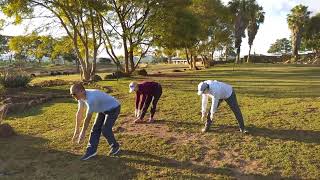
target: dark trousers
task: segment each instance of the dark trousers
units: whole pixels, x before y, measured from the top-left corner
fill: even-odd
[[[240,129],[244,129],[244,122],[242,114],[237,101],[236,95],[237,94],[233,91],[231,96],[229,98],[225,99],[224,99],[233,112],[238,122],[239,126]],[[212,123],[211,119],[210,118],[210,113],[209,111],[207,118],[207,122],[206,122],[209,127]],[[223,100],[223,99],[220,99],[218,104],[218,108]]]
[[[152,102],[152,106],[150,112],[151,113],[150,117],[153,118],[156,111],[157,104],[162,94],[162,88],[160,84],[159,83],[158,87],[153,96],[149,96],[147,97],[143,106],[142,111],[140,117],[140,119],[143,119],[146,113],[148,108],[149,108],[151,102]]]
[[[118,106],[118,107],[106,112],[102,113],[98,113],[94,124],[92,128],[91,132],[87,149],[87,151],[91,151],[93,152],[97,151],[98,146],[101,133],[102,133],[105,138],[106,138],[108,143],[112,148],[116,147],[120,146],[119,145],[116,140],[112,131],[112,128],[120,112],[120,106]]]

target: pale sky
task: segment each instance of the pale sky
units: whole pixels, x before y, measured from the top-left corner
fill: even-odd
[[[311,16],[316,14],[320,12],[320,0],[257,0],[258,4],[264,8],[265,14],[265,20],[263,24],[261,24],[257,34],[253,43],[252,49],[251,53],[266,54],[271,44],[275,42],[276,39],[285,38],[289,39],[290,35],[290,30],[289,30],[286,18],[288,13],[289,14],[291,9],[295,6],[301,4],[308,6],[308,10],[312,12]],[[249,50],[247,37],[242,40],[241,55],[247,55]],[[221,0],[225,3],[229,2],[229,0]]]
[[[265,22],[261,25],[257,35],[253,43],[252,53],[266,54],[271,44],[275,42],[276,39],[285,38],[289,38],[290,34],[287,23],[286,19],[287,15],[293,7],[299,4],[302,4],[309,7],[307,9],[313,13],[310,15],[314,15],[320,11],[320,0],[257,0],[258,4],[262,6],[265,12]],[[24,23],[24,26],[10,26],[6,27],[3,31],[0,31],[1,34],[8,35],[21,35],[26,33],[25,26],[29,23]],[[241,51],[241,55],[246,55],[248,52],[248,42],[246,37],[242,41]],[[35,27],[39,22],[35,21],[31,21],[31,26]],[[226,3],[230,0],[222,0],[222,2]],[[0,18],[4,18],[3,17],[0,13]],[[61,34],[65,34],[65,32],[61,32]],[[57,33],[56,31],[52,33]]]

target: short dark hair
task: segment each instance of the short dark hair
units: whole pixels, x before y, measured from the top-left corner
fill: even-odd
[[[76,83],[72,85],[72,88],[74,92],[78,92],[85,91],[85,89],[82,83]]]

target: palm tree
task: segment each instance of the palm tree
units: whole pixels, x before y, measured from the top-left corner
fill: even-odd
[[[292,50],[293,60],[296,61],[297,60],[298,54],[298,50],[301,44],[302,32],[303,34],[304,27],[308,19],[309,19],[310,11],[307,10],[308,7],[300,4],[291,9],[291,13],[287,15],[287,19],[288,25],[291,31],[292,35],[292,46],[293,52]]]
[[[240,52],[241,48],[242,38],[245,37],[245,30],[247,27],[249,22],[248,13],[248,0],[233,0],[228,3],[229,5],[230,12],[234,14],[233,22],[234,20],[234,30],[235,46],[237,53],[236,59],[236,63],[239,63],[240,61]]]
[[[247,59],[247,64],[250,60],[250,54],[252,45],[259,28],[260,24],[261,24],[264,22],[265,16],[264,17],[265,12],[263,12],[263,7],[259,6],[255,1],[256,0],[251,0],[249,4],[250,8],[249,15],[249,23],[247,29],[248,37],[249,51]]]

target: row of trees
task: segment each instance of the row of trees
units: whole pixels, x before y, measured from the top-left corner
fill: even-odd
[[[298,58],[298,50],[313,50],[316,54],[320,55],[320,13],[310,17],[310,11],[308,11],[308,7],[303,5],[298,5],[291,9],[291,12],[287,15],[287,19],[288,25],[291,31],[291,44],[288,39],[284,38],[275,40],[277,41],[271,45],[268,51],[270,53],[288,53],[292,51],[293,59],[291,60],[296,61]]]
[[[14,51],[14,59],[22,61],[28,61],[35,60],[41,63],[41,60],[45,57],[50,58],[52,62],[60,57],[66,61],[73,62],[73,61],[77,62],[77,56],[73,46],[72,41],[69,37],[65,36],[58,38],[54,38],[51,36],[40,36],[35,33],[26,36],[22,36],[6,37],[7,41],[4,52]]]
[[[236,47],[237,53],[237,63],[239,60],[241,43],[247,29],[249,40],[249,46],[251,47],[260,25],[264,20],[264,13],[262,7],[257,4],[255,0],[231,0],[227,6],[222,4],[220,0],[103,0],[13,0],[3,0],[0,4],[1,11],[9,17],[15,18],[15,23],[21,23],[24,19],[28,19],[43,16],[53,20],[42,29],[52,28],[54,26],[58,26],[64,29],[81,66],[82,78],[87,81],[91,79],[94,75],[96,70],[96,62],[98,50],[105,49],[115,64],[117,64],[124,73],[132,73],[136,68],[142,57],[152,48],[161,49],[169,54],[177,49],[185,53],[191,69],[196,69],[196,61],[197,57],[201,57],[206,67],[210,65],[208,61],[213,55],[214,51],[224,49],[226,55]],[[119,56],[115,54],[115,49],[123,48],[124,64],[120,63]],[[48,53],[40,50],[38,51],[39,56]],[[49,39],[42,39],[37,42],[51,41]],[[58,46],[42,47],[46,49],[51,49]],[[134,60],[134,56],[140,57],[136,63]]]

